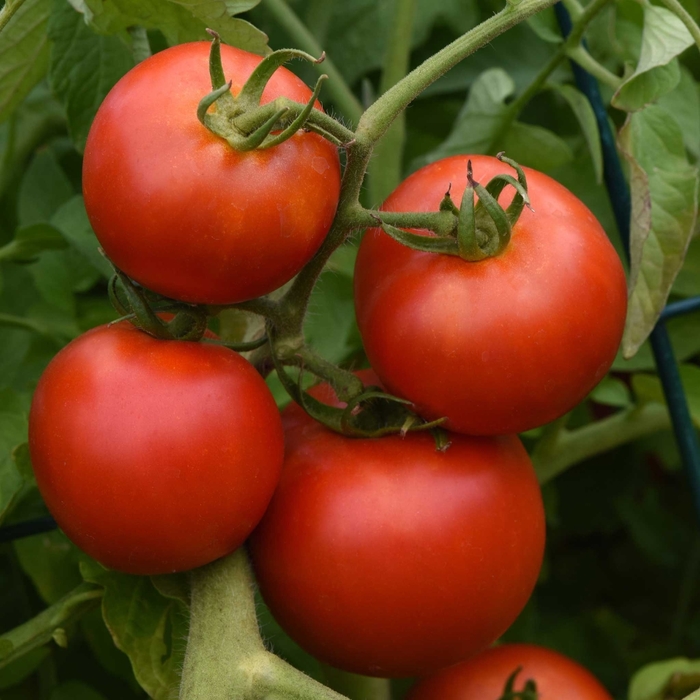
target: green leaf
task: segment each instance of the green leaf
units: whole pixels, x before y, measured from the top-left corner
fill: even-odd
[[[48,222],[59,207],[73,196],[73,187],[51,151],[47,149],[40,152],[33,158],[22,180],[20,188],[18,204],[19,223],[24,226],[41,222]]]
[[[58,250],[66,248],[68,244],[58,229],[47,223],[35,223],[18,229],[13,240],[0,249],[0,261],[29,262],[34,260],[38,254],[46,250]]]
[[[548,8],[528,18],[527,23],[539,38],[549,43],[557,44],[562,43],[563,40],[560,28],[553,8]]]
[[[116,37],[97,35],[86,26],[82,15],[64,0],[56,0],[49,25],[49,36],[52,41],[50,68],[50,79],[53,90],[64,106],[67,114],[70,135],[79,151],[83,151],[90,126],[99,106],[111,88],[135,64],[132,55],[126,44]]]
[[[681,364],[679,368],[680,376],[693,423],[700,429],[700,367],[689,364]],[[632,376],[632,388],[638,398],[642,401],[654,401],[665,404],[665,397],[660,379],[656,375],[642,374]]]
[[[665,304],[673,282],[683,262],[697,218],[698,189],[698,168],[688,162],[681,132],[677,124],[663,108],[654,106],[629,116],[619,135],[620,146],[629,163],[632,204],[631,230],[630,297],[626,327],[622,345],[624,357],[631,357],[651,332]]]
[[[361,343],[355,322],[353,300],[352,278],[329,271],[323,273],[312,293],[307,318],[304,329],[307,342],[320,354],[331,362],[338,363],[345,361],[353,354],[361,350]]]
[[[80,627],[93,654],[101,666],[111,675],[122,679],[140,695],[141,691],[134,677],[128,656],[117,648],[105,623],[100,609],[97,608],[86,613],[80,620]]]
[[[247,21],[231,17],[231,10],[229,6],[233,7],[237,5],[244,6],[251,3],[240,3],[223,0],[171,0],[175,3],[186,8],[208,27],[214,29],[218,32],[225,43],[256,53],[264,55],[270,52],[267,42],[267,36]]]
[[[335,3],[325,44],[330,47],[329,55],[351,85],[369,71],[382,67],[386,49],[386,42],[393,19],[393,3],[373,0],[346,0]],[[477,5],[459,0],[417,0],[416,4],[411,47],[417,47],[425,41],[434,25],[441,23],[463,34],[478,22]]]
[[[42,598],[47,604],[52,604],[75,588],[82,580],[78,564],[84,555],[58,530],[16,540],[13,544],[21,567],[31,580]]]
[[[21,656],[15,661],[0,670],[0,690],[10,687],[19,683],[37,670],[37,669],[49,654],[49,650],[45,647],[38,647]],[[4,654],[3,646],[3,640],[0,638],[0,660]],[[6,644],[5,649],[8,648]]]
[[[106,278],[110,278],[115,273],[109,261],[99,252],[100,245],[92,229],[86,213],[82,196],[77,195],[64,204],[55,214],[52,219],[52,223],[72,245],[79,252]]]
[[[163,597],[149,577],[133,576],[106,570],[95,562],[83,562],[81,569],[86,580],[99,584],[105,588],[102,606],[104,619],[117,647],[129,656],[134,673],[139,683],[153,700],[170,700],[178,685],[188,627],[188,608],[174,592],[183,590],[180,582],[167,590],[175,597]],[[167,586],[159,576],[159,588]]]
[[[571,108],[578,121],[590,152],[597,183],[602,183],[603,171],[603,156],[599,130],[593,109],[588,99],[577,89],[569,85],[552,83],[548,87],[564,98]]]
[[[694,660],[680,657],[648,664],[635,673],[630,682],[628,700],[664,700],[668,697],[683,697],[681,693],[690,691],[700,686],[700,660]],[[697,692],[693,696],[700,696],[700,691]]]
[[[506,108],[505,100],[513,94],[516,85],[508,74],[499,67],[484,71],[472,85],[467,99],[449,135],[441,145],[414,163],[414,167],[438,160],[445,157],[462,153],[476,154],[488,152],[491,148],[494,137],[504,127]]]
[[[21,444],[27,441],[27,416],[25,407],[23,402],[17,393],[9,389],[0,390],[0,523],[4,519],[24,485],[25,481],[13,458],[13,451]]]
[[[124,32],[129,26],[138,25],[148,29],[159,29],[171,45],[208,38],[203,24],[184,8],[168,0],[70,0],[71,4],[84,15],[85,22],[96,32],[108,35]]]
[[[171,45],[190,41],[211,39],[204,30],[208,27],[218,31],[224,42],[255,53],[264,54],[269,53],[266,35],[246,21],[231,17],[231,15],[247,10],[258,4],[259,0],[115,0],[71,0],[74,7],[84,14],[85,20],[94,30],[103,34],[113,34],[118,33],[133,25],[139,25],[148,29],[159,29]]]
[[[679,362],[683,362],[700,353],[700,335],[697,331],[700,318],[698,313],[683,315],[669,320],[665,324],[670,336],[675,355]],[[625,359],[620,350],[613,364],[612,370],[624,372],[651,371],[655,369],[655,361],[650,344],[647,340],[640,347],[638,352],[631,358]]]
[[[594,389],[588,397],[597,403],[604,405],[623,408],[629,406],[632,402],[630,392],[625,382],[617,378],[607,375]]]
[[[680,81],[674,90],[663,96],[659,99],[658,104],[671,114],[679,125],[683,134],[685,146],[696,158],[700,158],[700,88],[687,68],[681,65]]]
[[[0,34],[0,121],[4,120],[23,100],[46,73],[49,61],[49,44],[46,30],[51,12],[52,0],[26,0],[19,8]]]
[[[688,248],[683,265],[676,278],[673,285],[673,293],[683,296],[690,297],[700,295],[700,238],[695,237],[691,242]]]
[[[644,7],[644,27],[640,57],[635,72],[626,79],[612,98],[612,103],[615,107],[628,111],[636,111],[653,102],[676,87],[680,79],[680,72],[676,57],[695,42],[688,30],[676,14],[665,8],[647,4]]]
[[[47,303],[73,316],[76,312],[76,306],[75,293],[87,291],[96,283],[100,275],[81,253],[72,248],[66,250],[45,252],[40,259],[30,265],[29,268],[37,288]]]
[[[541,171],[548,171],[561,166],[573,160],[574,154],[568,144],[553,132],[543,127],[519,122],[513,122],[505,133],[501,142],[494,145],[494,150],[499,151],[503,150],[511,158],[519,163]]]

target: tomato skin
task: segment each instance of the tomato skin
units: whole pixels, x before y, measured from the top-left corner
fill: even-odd
[[[284,450],[280,417],[271,394],[253,366],[226,347],[194,342],[156,340],[126,323],[97,327],[73,341],[55,356],[40,379],[30,411],[29,446],[38,486],[52,515],[69,538],[82,549],[108,567],[134,574],[155,574],[186,570],[202,565],[236,549],[260,520],[278,481]]]
[[[382,677],[396,677],[424,674],[458,661],[486,647],[512,623],[530,596],[541,566],[545,534],[544,514],[539,487],[530,460],[517,437],[478,438],[455,435],[446,453],[437,452],[431,435],[420,433],[374,439],[349,439],[295,415],[287,424],[285,458],[280,484],[263,519],[248,543],[262,595],[278,622],[293,639],[318,659],[347,671]]]
[[[355,270],[355,299],[358,324],[370,362],[389,392],[413,401],[417,412],[429,420],[446,416],[448,429],[468,434],[488,435],[520,432],[552,421],[577,405],[604,376],[616,355],[624,327],[627,299],[625,276],[618,256],[592,213],[568,190],[542,173],[525,168],[534,212],[525,209],[514,229],[510,244],[501,255],[472,264],[455,257],[415,251],[401,245],[376,228],[368,231],[361,244]],[[472,159],[475,179],[485,184],[493,175],[509,170],[500,160],[485,156],[453,156],[424,167],[405,180],[382,206],[389,211],[435,211],[451,182],[453,200],[459,203],[466,184],[467,160]],[[513,194],[508,187],[501,198],[504,205]]]
[[[340,168],[336,147],[316,134],[301,131],[281,145],[263,151],[237,152],[198,121],[196,111],[199,100],[210,91],[207,41],[174,46],[143,61],[118,82],[100,107],[87,139],[83,169],[83,188],[87,212],[101,245],[116,266],[145,286],[169,297],[197,303],[225,304],[261,296],[286,283],[313,256],[331,226],[339,196]],[[282,95],[305,104],[312,93],[294,74],[281,67],[276,71],[263,93],[263,105]],[[237,93],[262,57],[228,46],[221,46],[225,76],[233,80],[232,92]]]
[[[539,700],[614,700],[594,676],[585,668],[567,657],[549,649],[529,644],[506,644],[488,650],[473,658],[444,670],[418,684],[409,695],[407,700],[500,700],[507,680],[517,667],[523,666],[515,684],[515,690],[520,692],[528,678],[536,681]]]

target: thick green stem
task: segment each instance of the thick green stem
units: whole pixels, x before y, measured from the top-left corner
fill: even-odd
[[[678,0],[660,0],[664,5],[678,16],[688,29],[699,50],[700,48],[700,28],[688,11],[683,6]]]
[[[0,648],[3,652],[0,662],[0,670],[32,650],[50,642],[57,630],[65,628],[88,611],[98,606],[103,594],[102,588],[84,582],[58,601],[31,620],[4,634],[0,638]],[[5,652],[5,644],[11,645]]]
[[[141,26],[132,26],[127,29],[132,41],[132,53],[134,60],[138,63],[148,58],[152,55],[150,44],[146,29]]]
[[[377,142],[387,130],[393,121],[415,98],[419,94],[455,65],[515,25],[542,10],[553,5],[556,0],[524,0],[515,6],[509,5],[503,10],[468,32],[428,59],[378,99],[363,115],[356,131],[359,144],[368,147]]]
[[[192,572],[191,591],[191,622],[179,696],[180,700],[287,700],[342,700],[342,696],[313,680],[266,650],[259,633],[253,593],[254,581],[245,551],[241,548],[234,554]]]
[[[12,17],[23,4],[25,0],[7,0],[0,12],[0,31],[2,31],[8,23]]]
[[[578,45],[567,52],[568,57],[576,62],[589,73],[595,77],[601,82],[616,90],[623,83],[622,79],[617,76],[595,60],[582,45]]]
[[[323,50],[319,43],[313,35],[284,0],[264,0],[264,5],[274,18],[290,36],[298,47],[316,56],[320,55]],[[338,110],[355,125],[358,121],[362,113],[362,106],[352,92],[339,71],[330,58],[326,57],[323,63],[315,66],[319,73],[326,73],[330,79],[327,84],[327,89]]]
[[[575,464],[596,455],[610,450],[649,434],[670,428],[671,422],[667,409],[662,404],[651,402],[623,410],[609,417],[573,430],[560,429],[547,439],[539,442],[533,451],[532,458],[540,483],[544,484]]]
[[[401,112],[376,146],[369,173],[369,182],[370,202],[381,203],[401,181],[405,135],[405,112]],[[409,67],[412,29],[415,14],[416,0],[394,0],[392,28],[388,43],[380,86],[380,94],[385,93],[405,76]]]

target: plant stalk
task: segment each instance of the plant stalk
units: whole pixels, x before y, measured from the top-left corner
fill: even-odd
[[[344,700],[342,696],[310,678],[266,650],[259,633],[253,593],[254,581],[245,550],[241,548],[231,555],[192,572],[191,585],[191,622],[179,696],[180,700],[234,700],[238,698],[257,700]]]
[[[381,96],[368,109],[361,118],[356,131],[358,142],[367,147],[376,143],[386,132],[396,117],[424,90],[455,65],[515,25],[542,10],[553,5],[556,0],[523,0],[519,4],[506,6],[502,11],[491,17],[453,42],[436,54],[432,56]]]
[[[401,181],[406,124],[406,112],[402,111],[376,146],[369,173],[369,182],[370,202],[381,203]],[[383,94],[401,80],[408,72],[410,56],[412,31],[417,0],[394,0],[392,30],[389,38],[379,92]]]
[[[666,407],[660,403],[651,402],[619,411],[609,417],[572,430],[563,429],[556,432],[551,439],[539,441],[531,455],[540,484],[545,484],[570,467],[586,459],[628,443],[646,435],[671,428],[671,421]]]
[[[17,11],[23,5],[25,0],[7,0],[0,12],[0,31],[2,31]]]
[[[102,588],[88,583],[82,583],[71,592],[27,622],[4,634],[0,637],[0,641],[11,645],[10,650],[4,653],[0,659],[0,670],[32,650],[50,642],[56,630],[61,629],[69,625],[80,617],[86,612],[98,606],[103,594]]]

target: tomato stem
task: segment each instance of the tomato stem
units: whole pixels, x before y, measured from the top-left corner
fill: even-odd
[[[540,483],[545,484],[570,467],[590,457],[610,450],[642,437],[671,427],[670,417],[665,406],[655,402],[649,402],[623,409],[609,417],[601,419],[576,429],[559,428],[536,444],[531,455]]]
[[[191,619],[179,696],[180,700],[229,700],[240,697],[272,697],[293,700],[343,700],[343,696],[313,680],[266,650],[260,635],[255,609],[253,577],[245,550],[241,548],[231,555],[191,572]]]

